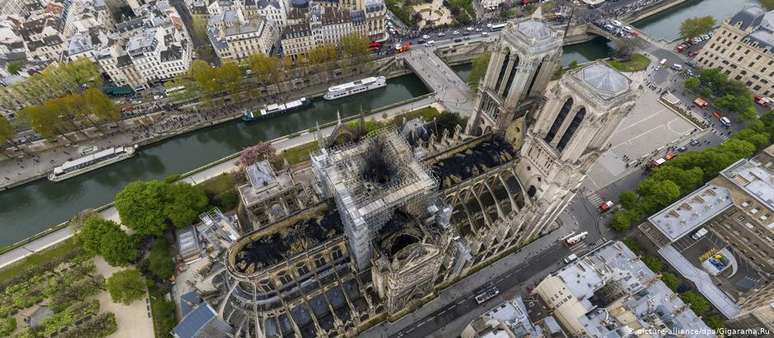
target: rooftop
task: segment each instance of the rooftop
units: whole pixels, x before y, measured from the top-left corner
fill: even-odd
[[[619,95],[625,92],[629,89],[629,79],[618,71],[601,62],[596,62],[575,73],[575,77],[581,81],[599,95],[605,99],[610,99]]]
[[[658,278],[642,261],[621,242],[609,242],[603,246],[543,280],[536,289],[541,298],[555,307],[554,314],[573,332],[583,332],[583,336],[598,337],[621,337],[627,332],[651,328],[660,328],[662,324],[673,331],[684,330],[697,330],[693,332],[708,332],[709,328],[662,282]],[[568,300],[550,299],[558,293],[562,295],[568,293]],[[691,337],[710,337],[715,335],[695,334]],[[669,336],[656,334],[652,337],[664,337]]]
[[[227,323],[217,317],[215,310],[206,302],[200,304],[185,316],[181,322],[174,328],[173,333],[176,338],[223,337],[233,334],[233,329]]]
[[[435,163],[432,168],[433,172],[440,180],[442,189],[447,188],[455,184],[482,173],[486,170],[492,168],[505,164],[513,160],[517,156],[517,152],[510,143],[499,137],[495,136],[478,144],[471,148]]]
[[[273,225],[268,228],[254,232],[245,236],[229,249],[229,263],[238,273],[251,274],[269,267],[298,255],[343,234],[343,229],[336,209],[325,206],[309,209],[302,214],[282,222]]]
[[[770,168],[755,160],[743,159],[722,170],[720,174],[771,210],[774,210],[774,177]]]
[[[542,329],[531,322],[528,316],[527,309],[521,297],[516,295],[516,297],[503,303],[483,314],[478,318],[472,321],[465,329],[466,333],[471,329],[476,333],[475,337],[487,338],[492,337],[542,337]]]
[[[727,189],[716,185],[708,184],[681,199],[648,218],[651,223],[672,242],[681,238],[716,216],[733,205],[730,193]]]

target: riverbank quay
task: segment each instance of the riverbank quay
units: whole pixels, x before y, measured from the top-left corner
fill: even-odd
[[[302,97],[312,98],[322,96],[330,85],[358,79],[365,75],[355,75],[332,83],[310,86],[301,91],[295,91],[284,97],[273,95],[254,100],[243,105],[232,105],[210,110],[198,109],[179,110],[169,107],[164,111],[120,121],[120,125],[113,128],[104,128],[107,132],[100,131],[93,128],[68,134],[68,138],[74,141],[61,137],[58,142],[52,143],[42,140],[32,145],[25,145],[25,151],[21,152],[22,158],[10,158],[0,161],[0,191],[12,188],[44,178],[56,167],[69,160],[79,157],[79,147],[85,145],[95,146],[99,148],[127,145],[139,145],[141,152],[142,147],[161,142],[180,135],[239,119],[245,110],[258,110],[266,104],[279,100],[296,99]],[[391,70],[386,75],[390,80],[410,73],[408,69],[401,70]]]
[[[8,246],[0,250],[0,269],[19,261],[35,253],[42,251],[73,236],[72,230],[67,226],[67,222],[63,222],[31,237]],[[373,111],[364,119],[368,121],[388,119],[419,109],[432,106],[442,112],[445,108],[438,103],[434,94],[430,93],[384,107]],[[197,184],[224,173],[231,172],[238,168],[237,162],[238,152],[180,175],[178,180],[193,184]],[[289,149],[315,141],[315,130],[313,128],[267,141],[271,143],[280,154],[285,150]],[[111,203],[93,209],[104,218],[115,221],[120,224],[120,218],[116,209]],[[330,135],[338,121],[333,121],[320,126],[321,135]],[[342,123],[356,119],[358,115],[341,120]]]

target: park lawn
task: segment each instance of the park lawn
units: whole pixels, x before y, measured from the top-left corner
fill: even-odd
[[[419,109],[397,116],[393,119],[397,119],[396,125],[401,124],[404,116],[407,121],[419,117],[426,121],[432,121],[436,117],[440,116],[440,112],[436,108],[432,107],[426,107]]]
[[[73,238],[69,238],[61,242],[40,252],[31,255],[23,259],[1,269],[0,270],[0,284],[20,274],[25,271],[47,263],[61,259],[76,250],[80,247]]]
[[[630,60],[626,61],[612,60],[608,61],[608,64],[614,68],[622,72],[634,72],[646,70],[651,62],[649,58],[641,54],[636,53],[631,56]]]
[[[217,195],[228,191],[235,188],[236,182],[234,176],[227,173],[224,173],[211,178],[207,180],[200,183],[199,186],[208,194]]]
[[[287,160],[290,165],[294,165],[305,161],[309,159],[310,153],[319,149],[317,141],[313,141],[305,144],[299,145],[295,147],[283,150],[281,155]]]

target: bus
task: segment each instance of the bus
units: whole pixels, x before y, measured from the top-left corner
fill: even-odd
[[[185,86],[175,86],[177,87],[166,88],[165,91],[165,92],[168,97],[171,93],[172,94],[185,90]]]
[[[382,44],[380,42],[376,41],[371,41],[369,44],[369,49],[372,51],[374,51],[380,48]]]
[[[488,25],[489,28],[491,32],[502,30],[506,25],[505,23],[502,23],[498,24],[492,24]]]

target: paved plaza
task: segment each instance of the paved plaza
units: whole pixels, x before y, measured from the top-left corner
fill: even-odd
[[[653,91],[645,89],[639,98],[635,107],[616,129],[611,138],[612,147],[600,157],[591,169],[585,185],[595,191],[626,175],[629,171],[625,164],[629,161],[624,160],[624,155],[628,156],[630,162],[643,158],[648,158],[654,150],[673,144],[682,138],[682,142],[696,127],[679,115],[658,102],[658,94]]]

